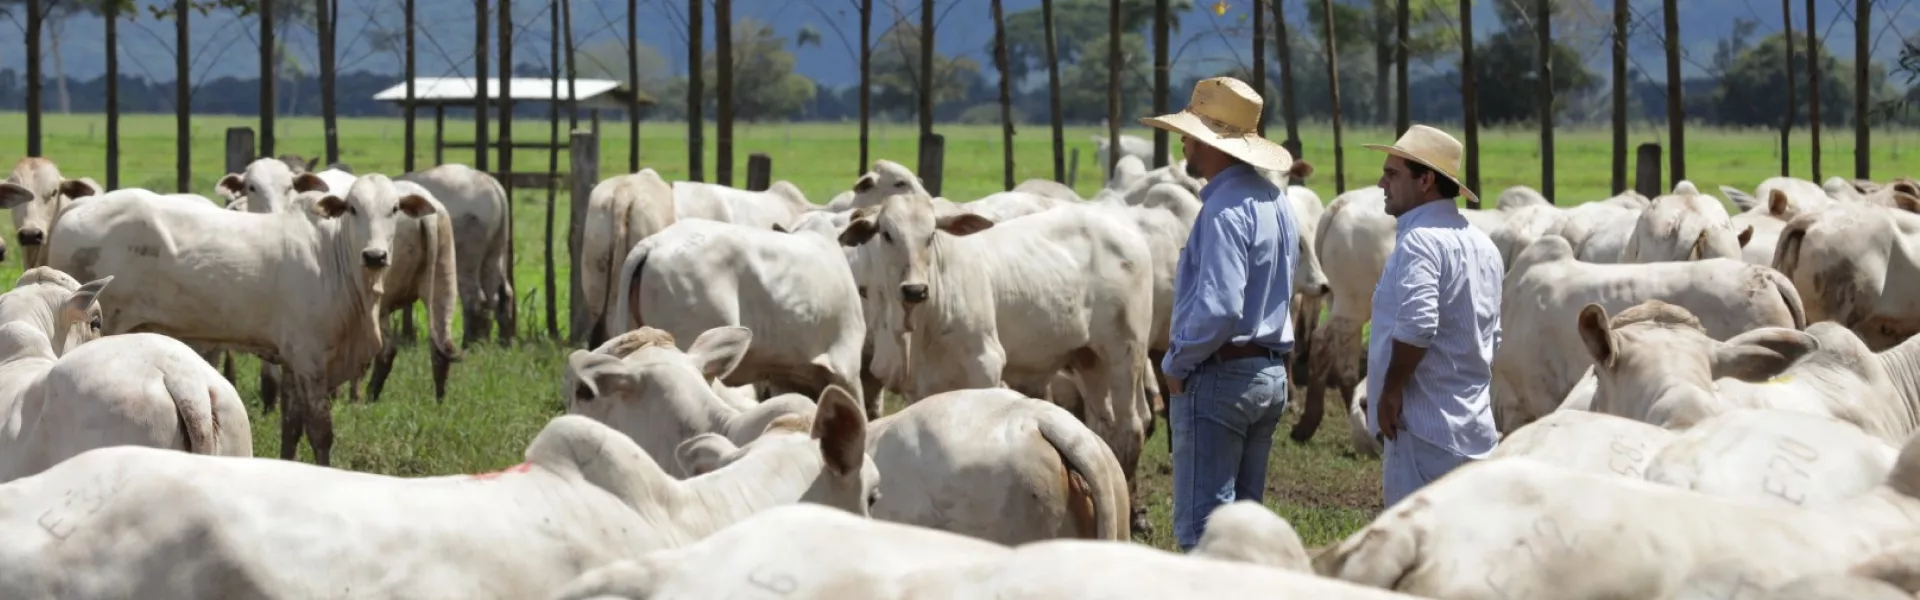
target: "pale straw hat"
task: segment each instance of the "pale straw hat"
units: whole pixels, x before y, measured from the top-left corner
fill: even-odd
[[[1444,131],[1425,125],[1413,125],[1392,145],[1366,144],[1365,148],[1382,151],[1425,166],[1458,185],[1461,195],[1470,201],[1478,201],[1477,195],[1464,184],[1458,176],[1460,159],[1463,153],[1463,145]]]
[[[1264,101],[1250,85],[1231,77],[1217,77],[1196,82],[1188,107],[1177,113],[1140,119],[1140,123],[1155,128],[1186,135],[1241,160],[1258,169],[1285,172],[1292,166],[1293,158],[1282,146],[1259,135],[1258,128]]]

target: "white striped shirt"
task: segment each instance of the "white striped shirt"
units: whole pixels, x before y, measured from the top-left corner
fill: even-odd
[[[1504,269],[1501,256],[1488,235],[1470,226],[1452,200],[1425,203],[1399,216],[1394,250],[1387,260],[1373,296],[1368,362],[1367,397],[1380,398],[1395,340],[1428,350],[1404,388],[1399,420],[1402,433],[1411,433],[1426,442],[1476,459],[1490,452],[1499,439],[1490,404],[1491,362],[1501,337],[1500,308]],[[1369,432],[1378,434],[1377,402],[1368,402]]]

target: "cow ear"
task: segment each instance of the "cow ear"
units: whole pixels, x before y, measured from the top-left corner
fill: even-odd
[[[0,208],[13,209],[26,204],[34,200],[34,194],[29,190],[17,184],[0,182]]]
[[[437,210],[431,201],[418,194],[410,194],[400,198],[398,205],[400,210],[410,217],[418,218],[427,215],[435,214]]]
[[[321,216],[328,218],[337,218],[345,214],[350,210],[350,206],[340,197],[332,195],[326,195],[314,203],[314,211]]]
[[[708,380],[716,380],[724,378],[736,369],[744,357],[750,345],[752,337],[751,330],[745,327],[735,326],[724,326],[707,330],[698,336],[686,352],[696,366]]]
[[[1582,340],[1595,364],[1603,368],[1611,369],[1616,359],[1618,351],[1618,341],[1611,329],[1607,312],[1601,305],[1589,303],[1583,308],[1577,317],[1577,327]]]
[[[1714,378],[1730,377],[1751,382],[1761,382],[1776,377],[1806,355],[1819,348],[1818,340],[1805,332],[1788,328],[1770,327],[1753,330],[1730,338],[1713,352],[1711,372]]]
[[[320,192],[336,192],[330,189],[325,180],[312,173],[303,173],[293,179],[293,189],[297,192],[319,191]],[[345,193],[346,190],[339,190],[338,193]]]
[[[70,179],[62,182],[58,188],[61,194],[70,199],[75,199],[95,195],[98,190],[89,180],[81,179]]]
[[[110,275],[84,284],[61,307],[61,316],[63,321],[68,324],[79,323],[87,323],[91,321],[91,311],[97,304],[97,297],[115,277]]]
[[[856,209],[848,224],[838,237],[841,246],[854,247],[862,245],[872,238],[878,232],[876,211],[869,208]]]
[[[870,173],[861,176],[856,182],[852,189],[856,194],[860,193],[864,193],[873,189],[877,184],[877,179],[874,174]]]
[[[977,214],[969,213],[963,213],[947,216],[936,219],[936,228],[957,236],[964,236],[988,229],[994,225],[993,221]]]
[[[1702,230],[1696,239],[1689,252],[1687,260],[1694,261],[1702,259],[1708,246],[1710,230]]]
[[[585,350],[575,350],[568,357],[567,375],[564,379],[569,388],[564,390],[569,406],[579,403],[586,403],[610,396],[622,396],[632,389],[632,378],[619,358]]]
[[[737,456],[739,448],[726,438],[716,433],[703,433],[687,440],[678,445],[675,451],[675,458],[682,471],[689,477],[704,475],[731,463]]]
[[[847,390],[837,385],[830,384],[819,398],[812,437],[819,440],[826,466],[831,474],[842,477],[859,472],[865,460],[866,414]]]
[[[1920,213],[1920,196],[1904,193],[1894,193],[1892,196],[1893,205],[1897,208],[1909,212],[1916,213]]]
[[[1750,224],[1737,235],[1737,240],[1740,247],[1745,248],[1750,241],[1754,233],[1754,229]]]
[[[1791,207],[1790,200],[1787,195],[1783,190],[1775,189],[1770,191],[1768,201],[1768,209],[1769,213],[1777,217],[1786,218]]]
[[[218,189],[222,190],[230,197],[238,197],[245,192],[245,182],[240,174],[229,173],[221,178],[218,183]]]

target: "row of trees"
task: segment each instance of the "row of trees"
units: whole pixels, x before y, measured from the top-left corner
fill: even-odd
[[[1219,1],[1244,16],[1218,33],[1253,37],[1254,62],[1218,70],[1262,85],[1273,99],[1285,91],[1288,131],[1303,117],[1326,116],[1401,127],[1412,120],[1433,121],[1465,114],[1470,145],[1478,123],[1536,122],[1547,143],[1553,119],[1601,120],[1611,107],[1616,134],[1616,187],[1624,185],[1624,127],[1629,115],[1669,119],[1673,145],[1683,142],[1682,118],[1711,123],[1834,126],[1855,122],[1862,143],[1876,94],[1884,96],[1889,74],[1867,60],[1864,30],[1851,64],[1793,31],[1752,39],[1758,24],[1742,20],[1715,51],[1705,79],[1678,78],[1677,8],[1666,0],[1658,16],[1666,28],[1640,28],[1626,0],[1615,0],[1613,23],[1598,22],[1590,4],[1560,0],[1515,0],[1494,3],[1501,31],[1479,42],[1471,36],[1472,0],[1299,0],[1307,27],[1288,35],[1287,0]],[[1034,8],[1002,15],[998,4],[920,2],[918,20],[898,15],[876,35],[872,0],[820,0],[812,5],[836,39],[810,26],[788,41],[766,23],[733,19],[728,0],[666,0],[688,31],[688,76],[677,77],[659,52],[636,38],[565,49],[564,60],[578,76],[625,79],[660,102],[650,111],[655,118],[690,121],[719,120],[728,131],[735,120],[858,117],[864,132],[872,118],[919,119],[922,134],[931,133],[933,119],[980,123],[1007,121],[1130,121],[1182,98],[1191,81],[1165,82],[1170,43],[1156,34],[1180,29],[1191,0],[1049,0]],[[148,83],[119,74],[116,23],[136,9],[132,0],[0,0],[0,10],[25,16],[27,59],[24,93],[30,154],[40,153],[40,121],[50,81],[63,110],[71,107],[66,87],[79,85],[83,104],[107,107],[109,138],[114,138],[120,108],[156,108],[155,94],[126,94],[126,88],[172,92],[183,130],[187,110],[243,111],[250,100],[262,117],[261,153],[273,152],[273,116],[283,111],[318,111],[329,121],[342,112],[360,114],[390,110],[365,100],[384,80],[376,74],[347,74],[344,83],[334,66],[338,0],[181,0],[148,11],[176,22],[176,81],[188,81],[185,37],[191,17],[225,10],[258,20],[261,74],[257,80],[220,80],[207,85],[239,91],[251,83],[258,93],[208,93],[195,102],[183,86]],[[48,36],[43,25],[83,12],[106,17],[108,75],[79,83],[41,73],[43,40],[60,72],[58,35]],[[994,12],[998,81],[990,81],[976,60],[931,51],[940,14],[979,7]],[[492,58],[503,76],[561,74],[561,55],[548,62],[513,58],[508,2],[474,1],[478,71]],[[794,72],[793,47],[835,42],[862,60],[862,83],[839,89],[825,88]],[[1555,35],[1556,20],[1584,32],[1608,26],[1614,54],[1611,96],[1603,93],[1603,78],[1586,68],[1581,35]],[[1668,77],[1657,81],[1624,59],[1630,35],[1666,45]],[[282,41],[291,26],[308,26],[320,35],[320,64],[310,71],[289,55]],[[412,78],[414,0],[406,1],[406,25],[373,32],[374,46],[405,55]],[[1462,57],[1457,69],[1415,81],[1406,74],[1409,62],[1427,62],[1455,51]],[[485,144],[489,113],[526,114],[528,107],[490,106],[477,96],[476,133]],[[1870,0],[1851,0],[1857,27],[1866,30]],[[708,13],[719,27],[712,46],[700,39]],[[1476,94],[1474,82],[1500,81],[1504,93]],[[1013,85],[1047,70],[1045,89]],[[571,12],[564,1],[536,2],[555,16]],[[11,96],[17,82],[0,72],[0,97]],[[1674,177],[1684,176],[1684,152],[1672,152]],[[324,158],[338,159],[337,141],[329,136]],[[858,29],[838,16],[858,15]],[[302,86],[319,86],[317,96],[300,92]],[[1782,0],[1789,21],[1793,0]],[[690,143],[703,143],[690,127]]]

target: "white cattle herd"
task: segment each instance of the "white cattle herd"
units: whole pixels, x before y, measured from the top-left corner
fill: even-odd
[[[0,205],[13,211],[23,272],[0,308],[0,598],[1103,598],[1107,597],[1913,599],[1920,586],[1920,382],[1920,182],[1768,179],[1751,192],[1721,187],[1739,215],[1688,181],[1652,200],[1633,193],[1564,208],[1521,186],[1467,218],[1496,241],[1507,269],[1492,407],[1505,438],[1492,455],[1439,479],[1325,551],[1310,554],[1285,519],[1248,502],[1215,511],[1199,548],[1184,557],[1126,541],[1147,529],[1137,470],[1161,400],[1174,267],[1200,205],[1201,182],[1177,164],[1150,170],[1131,139],[1096,197],[1041,179],[967,203],[932,196],[908,168],[883,159],[822,206],[784,180],[761,192],[665,179],[651,168],[601,181],[586,202],[580,267],[590,350],[573,350],[556,378],[567,408],[526,445],[524,463],[488,474],[403,478],[332,469],[332,398],[342,383],[377,399],[397,353],[388,315],[424,304],[437,398],[467,346],[516,331],[507,194],[489,174],[452,164],[392,177],[264,157],[217,181],[225,202],[66,178],[49,159],[22,158],[0,189]],[[1296,441],[1317,431],[1328,386],[1340,390],[1355,452],[1378,453],[1364,426],[1362,330],[1396,228],[1378,188],[1355,189],[1325,203],[1299,183],[1312,168],[1302,163],[1270,175],[1302,220],[1294,292],[1297,380],[1306,390]],[[281,459],[254,458],[245,405],[216,365],[220,352],[257,355],[281,396]],[[883,391],[903,397],[907,408],[882,415]],[[291,461],[305,437],[319,465]],[[452,340],[456,306],[466,325],[461,347]]]

